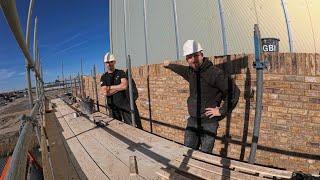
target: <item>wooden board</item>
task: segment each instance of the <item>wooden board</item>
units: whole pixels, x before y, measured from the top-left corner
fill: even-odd
[[[185,155],[191,157],[195,159],[201,160],[206,162],[214,164],[227,166],[230,168],[234,168],[238,171],[242,171],[246,172],[257,173],[261,176],[271,177],[273,176],[277,177],[290,179],[292,174],[292,172],[288,171],[275,169],[256,165],[246,163],[234,160],[226,159],[228,158],[223,158],[216,156],[214,156],[197,151],[193,151],[191,156],[189,155]]]
[[[189,178],[176,173],[174,169],[170,169],[170,168],[168,169],[161,169],[158,171],[157,172],[158,177],[159,175],[159,179],[164,180],[192,180]]]
[[[46,133],[49,138],[48,140],[50,149],[50,155],[52,163],[54,177],[57,179],[64,179],[67,177],[71,179],[81,179],[82,175],[81,173],[77,171],[69,156],[68,157],[68,152],[65,148],[64,143],[64,139],[61,134],[61,128],[56,128],[60,125],[59,124],[56,118],[53,113],[47,113],[45,118],[46,124],[46,130],[45,128]],[[42,140],[43,140],[41,148],[42,150],[42,154],[48,156],[48,153],[45,140],[46,137],[43,134]],[[46,162],[46,170],[48,168],[45,179],[49,179],[49,176],[51,179],[51,172],[50,165]],[[48,157],[45,157],[46,161],[47,162],[49,161]]]
[[[232,160],[222,158],[192,150],[184,146],[133,127],[108,117],[100,112],[92,114],[95,119],[104,121],[107,127],[98,127],[88,119],[84,117],[74,117],[75,110],[68,106],[62,100],[56,99],[51,102],[56,103],[55,113],[62,130],[62,137],[66,138],[65,144],[69,147],[68,151],[74,158],[74,163],[78,163],[80,169],[89,179],[98,177],[114,179],[155,179],[159,177],[166,179],[174,177],[181,178],[181,172],[190,173],[208,179],[226,177],[224,178],[243,179],[259,179],[262,177],[254,176],[213,165],[218,164],[229,163],[229,168],[234,168],[240,171],[245,171],[247,166],[243,166]],[[130,176],[130,166],[129,157],[135,155],[138,174]],[[179,175],[174,171],[165,172],[163,169],[168,167],[169,163],[179,169]],[[183,159],[184,155],[189,156],[187,161]],[[260,175],[271,175],[266,173],[259,172]],[[280,173],[277,170],[272,172]],[[250,164],[243,163],[250,166]]]
[[[203,162],[193,159],[189,158],[180,158],[170,162],[170,164],[179,170],[183,171],[184,172],[192,174],[204,179],[219,179],[223,178],[230,179],[236,179],[241,180],[245,179],[248,180],[255,179],[253,180],[260,179],[264,179],[262,178],[257,176],[253,176],[233,171],[229,169],[217,166]]]

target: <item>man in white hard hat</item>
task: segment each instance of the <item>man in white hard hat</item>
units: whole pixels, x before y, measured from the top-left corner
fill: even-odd
[[[219,123],[236,105],[239,97],[240,91],[236,86],[235,90],[228,97],[228,78],[221,69],[214,67],[212,63],[208,58],[203,56],[203,49],[199,43],[193,40],[188,40],[184,43],[183,50],[183,55],[185,56],[189,66],[185,66],[177,64],[174,64],[169,61],[164,61],[164,67],[169,69],[181,76],[189,83],[190,94],[187,102],[188,110],[190,116],[188,119],[185,135],[184,143],[185,145],[194,149],[199,149],[201,146],[201,151],[208,153],[212,153]],[[230,103],[226,103],[228,99]]]
[[[101,77],[100,81],[101,87],[100,91],[102,94],[107,96],[106,105],[112,117],[120,121],[124,120],[125,123],[130,124],[132,123],[132,120],[130,112],[130,105],[126,90],[128,89],[128,85],[127,76],[125,72],[121,70],[115,68],[116,60],[115,56],[111,53],[107,53],[104,58],[104,60],[107,70]],[[135,117],[137,127],[142,129],[140,118],[137,113]],[[135,112],[138,112],[137,108]],[[135,107],[136,108],[136,104]]]

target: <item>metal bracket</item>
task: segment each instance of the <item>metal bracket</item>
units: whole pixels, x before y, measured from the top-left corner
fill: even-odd
[[[253,62],[253,68],[254,66],[257,70],[262,69],[269,69],[270,65],[270,64],[269,60],[265,60],[263,61]]]
[[[29,121],[32,123],[33,127],[37,126],[38,124],[38,122],[36,120],[29,116],[27,116],[24,114],[19,118],[21,122],[21,124],[19,130],[19,134],[20,134],[26,122]]]

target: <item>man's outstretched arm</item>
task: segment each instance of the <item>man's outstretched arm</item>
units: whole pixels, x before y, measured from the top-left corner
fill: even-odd
[[[186,80],[188,81],[189,75],[188,77],[188,72],[189,68],[190,67],[178,64],[174,64],[170,62],[172,61],[167,60],[162,64],[164,64],[163,67],[171,70],[181,76]]]

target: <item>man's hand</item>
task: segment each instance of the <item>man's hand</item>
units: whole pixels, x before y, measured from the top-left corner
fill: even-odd
[[[165,60],[163,63],[164,68],[165,67],[167,66],[172,62],[170,60]]]
[[[108,94],[110,90],[110,86],[102,86],[100,89],[100,94],[104,95],[108,95]]]
[[[205,111],[206,109],[205,115],[210,118],[216,117],[217,116],[221,116],[220,112],[219,111],[219,107],[215,107],[217,108],[206,108]]]

